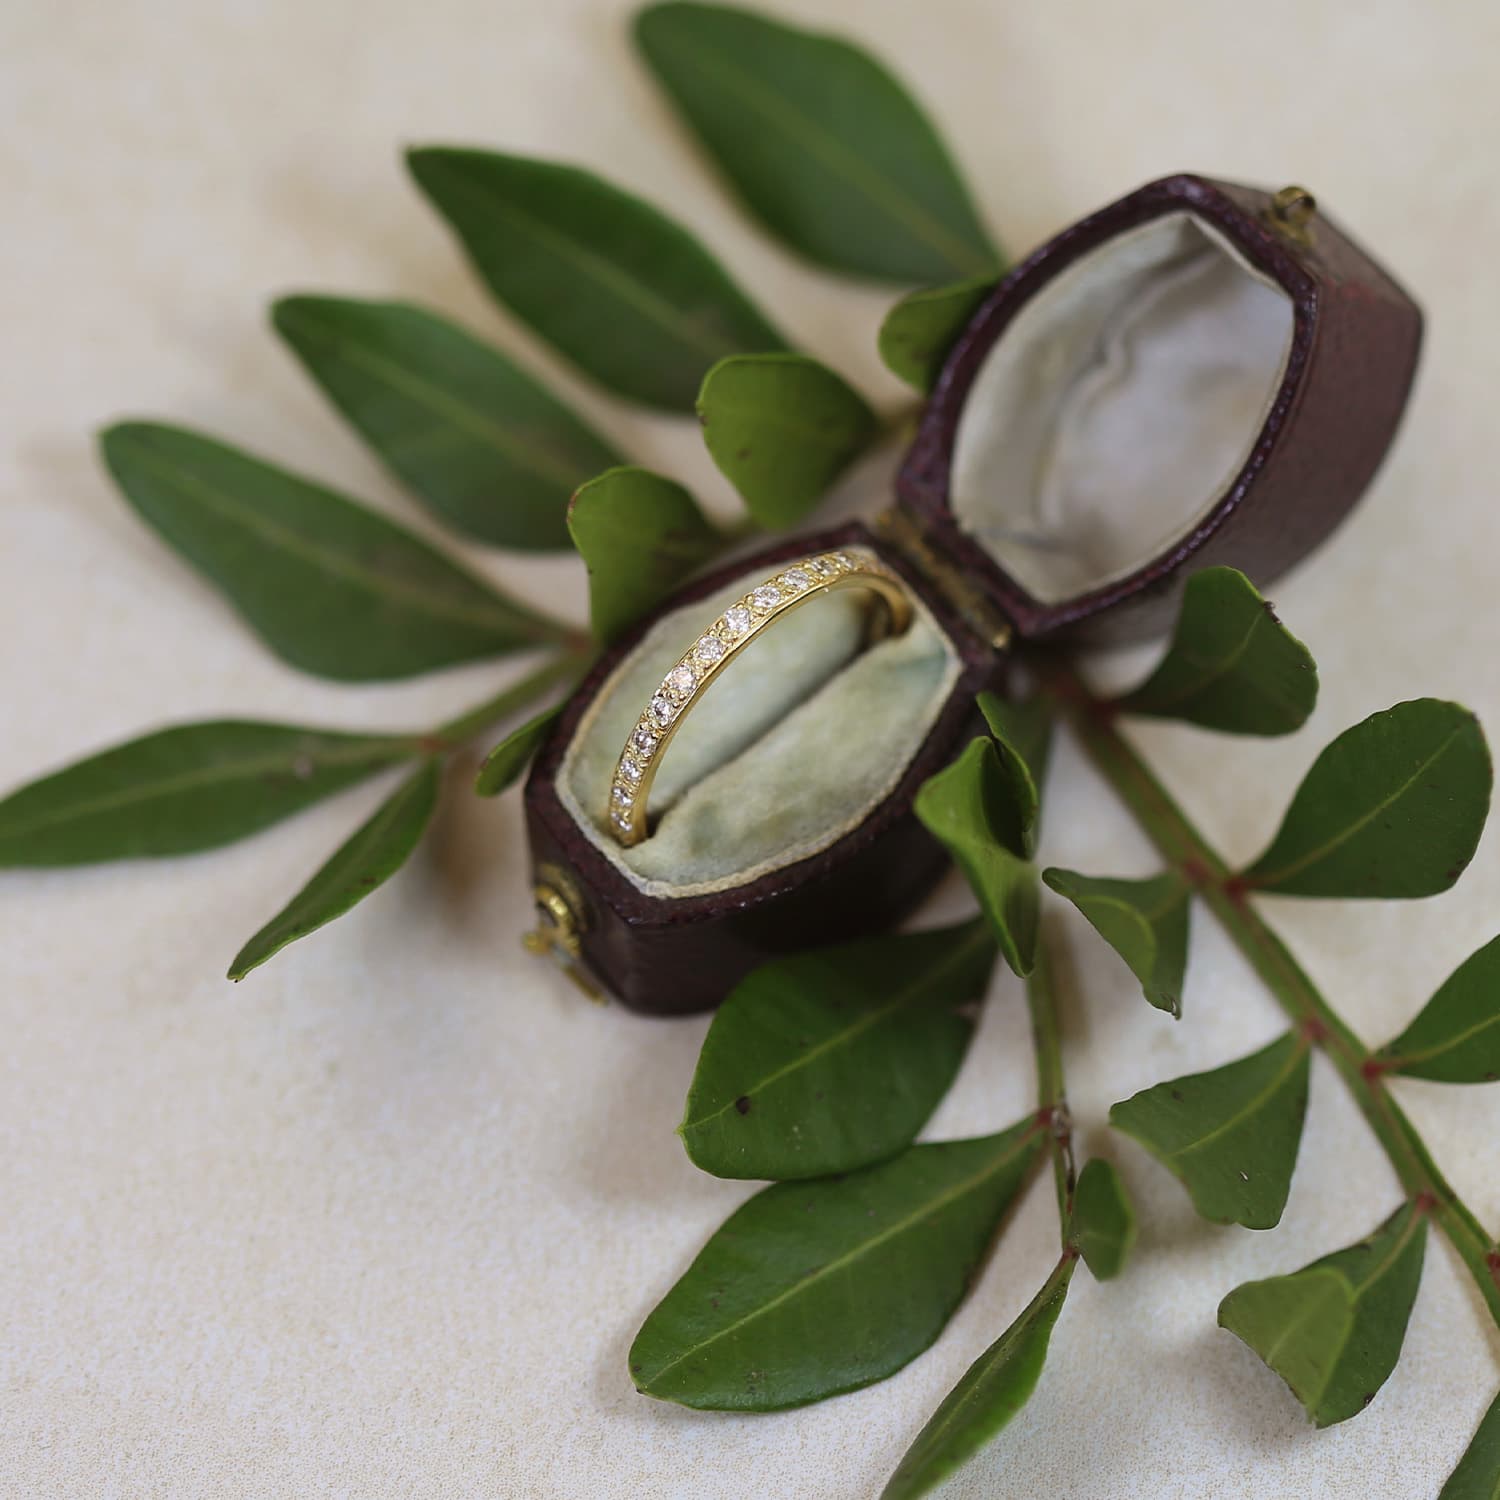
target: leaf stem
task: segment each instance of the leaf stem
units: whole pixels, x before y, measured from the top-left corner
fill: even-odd
[[[509,717],[541,696],[557,684],[580,675],[591,659],[593,648],[587,644],[575,644],[568,649],[550,657],[535,671],[460,715],[444,723],[422,738],[429,753],[438,754],[454,750],[483,730]]]
[[[1192,885],[1308,1042],[1320,1048],[1338,1070],[1411,1200],[1428,1212],[1458,1252],[1496,1324],[1500,1326],[1500,1250],[1441,1172],[1417,1130],[1390,1093],[1385,1080],[1386,1068],[1332,1007],[1275,932],[1250,902],[1248,887],[1205,840],[1117,728],[1111,707],[1095,698],[1072,669],[1059,661],[1041,665],[1047,684],[1085,752],[1171,865]]]
[[[1071,1120],[1066,1097],[1062,1065],[1055,985],[1048,942],[1043,937],[1038,941],[1035,964],[1025,983],[1030,1016],[1037,1076],[1038,1114],[1049,1130],[1052,1164],[1064,1249],[1070,1244],[1073,1194],[1075,1175],[1071,1143]]]

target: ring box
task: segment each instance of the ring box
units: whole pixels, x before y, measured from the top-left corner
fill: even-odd
[[[1190,572],[1228,563],[1263,587],[1323,540],[1363,492],[1387,450],[1410,390],[1421,337],[1421,313],[1409,296],[1297,188],[1277,194],[1187,174],[1155,181],[1064,230],[1004,277],[957,336],[897,476],[895,505],[880,519],[780,542],[689,584],[603,656],[567,703],[531,771],[524,796],[541,926],[532,941],[637,1010],[677,1014],[716,1005],[749,970],[777,955],[891,929],[915,908],[947,868],[947,856],[912,813],[915,792],[978,732],[974,694],[1006,685],[1013,642],[1119,643],[1166,628]],[[830,595],[766,631],[692,709],[657,777],[652,835],[628,851],[614,842],[605,823],[610,780],[621,747],[658,682],[722,608],[789,560],[848,545],[869,548],[909,586],[917,617],[905,634],[861,653],[858,594]]]

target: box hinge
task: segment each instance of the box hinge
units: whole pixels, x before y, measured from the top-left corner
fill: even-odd
[[[875,517],[874,528],[879,536],[916,568],[923,578],[957,610],[967,625],[996,651],[1004,651],[1010,644],[1014,633],[1011,623],[962,571],[938,552],[908,514],[894,506]]]
[[[526,950],[534,955],[552,957],[571,981],[592,1001],[599,1004],[606,1004],[608,999],[587,974],[582,964],[581,935],[583,928],[582,906],[572,883],[562,871],[551,865],[539,867],[533,894],[539,918],[538,926],[523,935],[522,942]]]

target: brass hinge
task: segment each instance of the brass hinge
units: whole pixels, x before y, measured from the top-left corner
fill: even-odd
[[[1009,647],[1013,633],[1012,625],[960,569],[939,554],[909,515],[899,508],[890,508],[880,513],[873,522],[876,532],[915,567],[922,575],[958,612],[969,626],[997,652]]]
[[[594,1003],[605,1004],[608,998],[589,977],[582,966],[581,935],[584,924],[576,891],[564,873],[553,866],[545,865],[538,870],[538,880],[533,893],[539,917],[538,925],[523,935],[522,942],[525,949],[534,955],[553,957],[571,981]]]

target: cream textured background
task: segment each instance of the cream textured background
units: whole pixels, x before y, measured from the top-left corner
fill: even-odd
[[[517,947],[526,887],[517,799],[482,805],[454,789],[436,842],[374,900],[233,989],[219,977],[238,945],[381,794],[372,786],[229,851],[162,864],[0,876],[0,1492],[12,1496],[870,1497],[941,1394],[1030,1295],[1053,1258],[1053,1205],[1039,1186],[941,1344],[887,1384],[801,1412],[753,1419],[688,1414],[635,1396],[623,1360],[636,1324],[743,1190],[691,1170],[672,1134],[704,1022],[659,1023],[589,1006]],[[546,370],[556,368],[479,294],[396,162],[401,141],[485,142],[588,162],[687,218],[806,344],[892,402],[871,338],[885,293],[839,287],[786,257],[730,208],[631,60],[615,0],[208,0],[9,0],[0,10],[0,412],[0,785],[166,719],[234,712],[354,725],[421,724],[486,694],[497,672],[481,668],[396,687],[328,687],[275,664],[117,502],[91,455],[89,429],[125,411],[194,422],[349,488],[427,529],[275,346],[262,317],[268,295],[294,288],[409,295],[461,316]],[[1230,855],[1251,856],[1319,744],[1367,712],[1424,692],[1464,697],[1497,729],[1495,405],[1500,389],[1499,11],[1489,4],[992,3],[800,0],[792,14],[859,30],[930,102],[998,232],[1017,251],[1141,181],[1181,166],[1266,182],[1303,179],[1423,297],[1432,321],[1418,397],[1393,457],[1356,520],[1276,593],[1326,672],[1315,722],[1291,741],[1241,744],[1169,727],[1139,737]],[[1355,1238],[1394,1205],[1394,1182],[1332,1074],[1318,1067],[1301,1164],[1282,1228],[1266,1235],[1203,1227],[1166,1173],[1099,1127],[1107,1103],[1165,1075],[1229,1059],[1275,1034],[1278,1015],[1208,920],[1198,922],[1183,1023],[1148,1012],[1111,955],[1065,920],[1078,985],[1066,1026],[1072,1089],[1086,1144],[1116,1155],[1144,1213],[1138,1262],[1115,1284],[1080,1279],[1025,1417],[945,1492],[955,1497],[1432,1497],[1500,1381],[1500,1345],[1444,1242],[1435,1241],[1401,1366],[1365,1415],[1318,1436],[1277,1381],[1212,1319],[1223,1291]],[[1500,929],[1500,838],[1493,831],[1455,894],[1413,905],[1277,902],[1272,914],[1313,973],[1372,1040],[1396,1027],[1463,955]],[[1030,1081],[1017,985],[1000,979],[963,1078],[931,1127],[935,1136],[997,1128],[1024,1109]],[[1500,1092],[1403,1085],[1400,1092],[1480,1217],[1500,1227]],[[1147,872],[1146,847],[1070,750],[1055,762],[1047,858],[1103,872]],[[561,376],[557,382],[630,451],[729,503],[685,423],[642,418]],[[528,593],[580,597],[576,564],[482,563]]]

